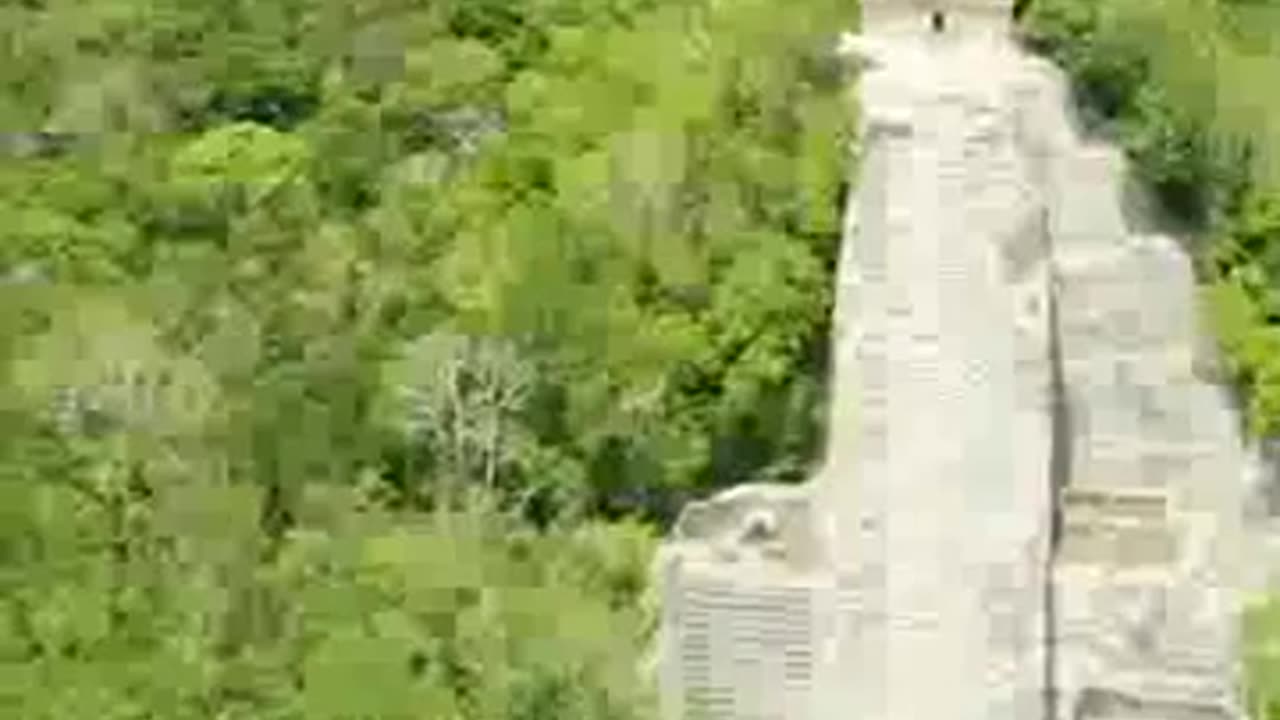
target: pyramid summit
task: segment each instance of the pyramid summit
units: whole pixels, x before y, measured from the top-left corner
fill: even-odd
[[[992,31],[1006,35],[1012,23],[1014,0],[862,0],[862,32],[874,34],[892,30],[903,31],[911,29],[941,33],[966,35],[978,30],[987,35]]]

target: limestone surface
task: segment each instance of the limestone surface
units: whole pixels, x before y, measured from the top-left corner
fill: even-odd
[[[1062,78],[1049,64],[1024,54],[1009,38],[1008,0],[864,0],[863,34],[843,36],[838,51],[862,68],[859,89],[863,124],[837,275],[831,410],[824,466],[801,486],[744,485],[687,507],[657,561],[665,602],[660,644],[664,711],[669,719],[1035,720],[1065,718],[1236,718],[1236,637],[1247,462],[1228,395],[1194,370],[1201,343],[1190,264],[1173,239],[1133,228],[1120,152],[1080,135]]]

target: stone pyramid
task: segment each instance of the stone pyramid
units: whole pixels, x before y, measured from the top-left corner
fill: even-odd
[[[855,188],[848,198],[834,318],[832,403],[824,466],[803,486],[741,486],[686,508],[657,562],[665,603],[658,653],[666,719],[849,720],[1033,720],[1065,718],[1240,718],[1236,701],[1235,634],[1244,455],[1226,392],[1192,372],[1197,334],[1189,263],[1171,238],[1131,231],[1123,205],[1123,163],[1115,150],[1083,140],[1073,121],[1063,78],[1047,64],[1025,55],[1008,39],[1008,0],[864,1],[863,33],[846,46],[864,67],[859,87],[863,112]]]

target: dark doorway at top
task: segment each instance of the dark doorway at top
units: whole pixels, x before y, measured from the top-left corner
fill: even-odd
[[[945,30],[946,22],[946,17],[944,12],[935,10],[931,13],[930,20],[931,27],[934,33],[940,33]]]

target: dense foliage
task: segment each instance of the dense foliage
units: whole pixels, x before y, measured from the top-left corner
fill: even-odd
[[[0,638],[0,706],[10,718],[334,718],[652,718],[647,686],[637,681],[638,659],[653,620],[652,601],[642,594],[651,535],[637,526],[589,524],[571,532],[537,534],[479,511],[418,519],[373,510],[348,491],[308,492],[304,518],[270,563],[261,558],[263,539],[253,520],[258,507],[249,489],[183,486],[162,492],[163,509],[136,502],[93,505],[74,495],[45,493],[47,512],[24,522],[30,541],[16,548],[30,564],[20,576],[5,578],[9,622]]]
[[[1247,610],[1245,621],[1244,644],[1244,659],[1248,692],[1247,696],[1249,717],[1259,720],[1274,720],[1280,717],[1280,598],[1272,597],[1252,604]]]
[[[237,0],[26,0],[0,5],[0,565],[0,715],[30,718],[623,718],[644,715],[647,699],[635,675],[650,617],[641,603],[651,530],[616,519],[631,513],[662,520],[683,494],[749,478],[802,476],[818,442],[823,354],[849,110],[824,47],[857,7],[839,0]]]
[[[1113,133],[1127,149],[1137,175],[1153,189],[1173,216],[1189,223],[1191,235],[1204,238],[1195,248],[1213,328],[1221,339],[1227,365],[1247,401],[1249,425],[1258,436],[1280,432],[1280,123],[1280,96],[1275,89],[1280,73],[1280,4],[1272,0],[1032,0],[1022,14],[1022,29],[1031,45],[1045,51],[1065,68],[1093,121]],[[1254,607],[1245,619],[1245,655],[1250,715],[1258,720],[1280,719],[1280,600],[1273,598]]]

